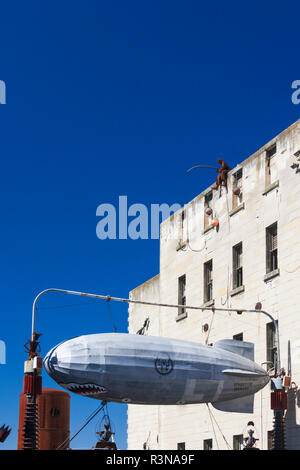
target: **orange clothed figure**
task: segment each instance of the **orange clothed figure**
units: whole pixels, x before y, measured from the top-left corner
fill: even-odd
[[[217,190],[219,186],[227,186],[227,176],[228,172],[232,169],[221,159],[219,159],[218,162],[221,166],[221,168],[217,170],[215,170],[219,173],[220,173],[217,178],[216,183],[212,188],[213,190]]]

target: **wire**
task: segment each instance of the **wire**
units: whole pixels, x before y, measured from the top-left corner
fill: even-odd
[[[189,238],[189,222],[188,217],[186,218],[187,222],[187,244],[191,251],[196,252],[200,252],[206,249],[206,237],[204,237],[204,240],[203,247],[199,249],[193,249],[190,243]]]
[[[84,304],[85,303],[68,304],[55,306],[49,307],[36,307],[36,310],[47,310],[64,308],[75,307],[84,307],[87,305],[93,305],[98,304],[99,306],[99,301],[91,301]]]
[[[135,333],[139,335],[144,335],[146,331],[148,331],[150,320],[150,319],[151,318],[147,317],[144,322],[142,327]]]
[[[188,209],[189,205],[192,211],[192,200],[189,204],[184,204],[183,209],[184,214],[186,214],[186,219],[187,235],[186,244],[189,249],[194,252],[200,252],[206,249],[206,237],[204,237],[204,241],[203,246],[199,249],[193,249],[190,243],[189,230],[189,222],[188,213],[189,211]],[[187,170],[187,173],[193,169],[196,168],[204,166],[202,165],[198,165]],[[186,178],[186,194],[188,197],[188,182]],[[180,249],[183,251],[187,251],[187,248],[183,249],[183,248]],[[209,167],[207,168],[211,168],[213,167]],[[205,164],[204,167],[206,167]]]
[[[149,441],[151,433],[151,432],[150,430],[147,438],[148,439],[144,442],[143,446],[144,450],[150,450]]]
[[[93,412],[82,427],[75,433],[71,439],[69,439],[69,437],[64,440],[56,449],[57,450],[63,449],[65,445],[69,442],[69,443],[82,431],[97,414],[102,410],[103,410],[106,404],[106,402],[102,402],[100,406],[98,407],[94,413]]]
[[[215,316],[215,312],[216,311],[212,310],[212,316],[210,324],[209,329],[206,340],[205,339],[205,344],[209,343],[208,342],[209,337],[212,327],[213,321]]]
[[[115,333],[117,333],[117,328],[113,320],[113,318],[109,302],[109,301],[108,299],[106,303],[107,307],[107,310],[109,319],[111,323]]]
[[[209,415],[211,422],[211,426],[212,424],[213,431],[215,438],[215,439],[217,446],[217,447],[219,451],[219,446],[215,430],[212,418],[211,411],[209,407],[208,403],[206,403],[208,410]]]
[[[36,307],[36,310],[45,310],[60,309],[67,308],[80,307],[84,307],[92,305],[99,305],[99,301],[91,301],[85,304],[81,303],[67,304],[54,306],[48,307]],[[109,318],[110,321],[115,332],[117,332],[117,328],[113,320],[111,309],[109,304],[107,300],[107,310]]]
[[[215,422],[225,442],[227,446],[231,451],[232,449],[228,442],[216,420],[216,419],[213,415],[211,409],[210,411],[209,405],[210,404],[206,403],[207,406],[211,415]]]
[[[228,308],[230,303],[229,301],[230,299],[229,295],[230,287],[232,279],[232,275],[230,274],[231,254],[229,250],[229,260],[227,270],[227,286],[226,299],[223,303],[222,297],[221,299],[221,303],[223,307],[226,303]],[[225,192],[226,198],[227,213],[228,225],[228,233],[230,234],[231,231],[229,210],[228,195],[228,186],[226,186],[226,194]]]
[[[257,323],[251,323],[247,321],[240,319],[240,316],[236,316],[234,320],[236,320],[238,322],[242,323],[244,325],[248,325],[252,327],[252,328],[256,328],[257,327]],[[226,312],[224,312],[220,311],[220,314],[222,314],[226,315]],[[228,313],[233,313],[231,312],[230,312]]]

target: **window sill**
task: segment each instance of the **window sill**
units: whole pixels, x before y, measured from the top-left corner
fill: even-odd
[[[276,180],[275,182],[266,187],[263,193],[262,194],[262,195],[266,195],[267,194],[274,189],[278,187],[279,187],[279,180]]]
[[[210,307],[214,306],[214,301],[215,303],[214,299],[212,299],[208,301],[203,304],[202,307]]]
[[[185,313],[178,314],[176,318],[176,322],[180,321],[186,318],[187,318],[187,312],[183,312]]]
[[[266,282],[275,277],[279,275],[280,273],[279,267],[278,269],[272,271],[268,273],[264,276],[264,281]]]
[[[243,285],[241,286],[240,286],[234,289],[230,292],[230,295],[231,297],[239,294],[245,291],[245,286]]]
[[[243,210],[245,208],[245,204],[244,202],[242,203],[235,208],[230,211],[229,214],[230,218],[232,216],[241,210]]]
[[[212,225],[207,226],[204,230],[203,233],[204,234],[205,234],[214,228],[214,226]]]

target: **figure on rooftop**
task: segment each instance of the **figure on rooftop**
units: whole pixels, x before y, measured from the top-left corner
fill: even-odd
[[[218,162],[221,166],[221,168],[216,170],[219,174],[217,177],[217,179],[215,185],[213,186],[212,187],[213,190],[217,190],[219,186],[223,186],[227,187],[227,176],[228,172],[232,169],[221,159],[218,159]]]

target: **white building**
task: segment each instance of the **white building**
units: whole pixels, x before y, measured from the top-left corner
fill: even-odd
[[[177,304],[254,309],[257,302],[261,302],[262,308],[278,320],[280,339],[281,364],[292,377],[293,387],[289,392],[289,406],[286,417],[286,443],[288,449],[300,449],[300,400],[297,389],[300,383],[300,119],[232,170],[228,176],[228,187],[216,192],[209,188],[161,224],[160,255],[160,273],[129,293],[132,299]],[[273,421],[273,413],[270,407],[270,386],[255,394],[254,414],[225,413],[203,404],[195,405],[159,406],[128,405],[128,449],[142,449],[145,442],[151,450],[184,448],[193,450],[207,448],[220,449],[237,448],[249,420],[254,421],[259,448],[267,449]],[[268,318],[262,314],[251,313],[239,315],[233,313],[191,310],[177,312],[174,308],[154,307],[130,304],[129,313],[129,333],[135,333],[142,326],[146,317],[151,318],[147,335],[170,337],[203,343],[214,343],[220,339],[237,337],[255,343],[255,361],[260,364],[266,361],[274,361],[274,327]],[[208,205],[214,212],[209,216],[204,212]],[[232,190],[240,186],[240,195],[234,195]],[[217,228],[212,225],[213,218],[220,222]]]

